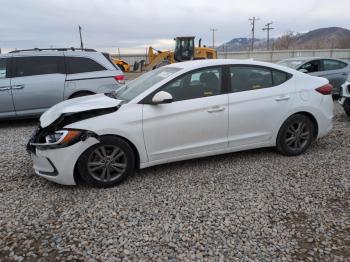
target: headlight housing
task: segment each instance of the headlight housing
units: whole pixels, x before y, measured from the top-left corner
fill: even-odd
[[[81,135],[81,132],[76,130],[59,130],[61,131],[57,131],[53,134],[50,134],[45,137],[46,143],[49,144],[62,144],[71,142],[73,140]]]
[[[66,129],[62,130],[56,131],[54,133],[46,135],[45,138],[45,143],[31,143],[32,146],[35,146],[39,148],[46,148],[44,149],[63,147],[71,145],[79,141],[84,133],[82,130],[71,130]]]

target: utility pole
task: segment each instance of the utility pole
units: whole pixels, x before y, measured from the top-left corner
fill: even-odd
[[[275,29],[270,26],[274,23],[272,22],[269,23],[268,23],[264,26],[266,27],[261,30],[266,31],[267,31],[267,50],[269,50],[270,34],[270,30],[271,30]]]
[[[253,18],[249,18],[249,21],[251,21],[252,29],[252,36],[251,47],[251,51],[255,50],[254,49],[255,32],[255,22],[261,19],[254,17]]]
[[[120,50],[119,46],[118,48],[118,53],[119,59],[121,59]]]
[[[212,47],[214,50],[215,46],[215,31],[219,30],[217,29],[212,28],[212,29],[209,30],[212,31]]]
[[[79,28],[80,41],[81,45],[81,49],[83,49],[83,44],[81,30],[82,32],[82,28],[79,24],[78,28]]]

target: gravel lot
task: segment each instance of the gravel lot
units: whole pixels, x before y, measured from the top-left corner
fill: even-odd
[[[306,154],[296,157],[285,157],[278,154],[272,149],[255,150],[159,166],[140,171],[117,188],[97,189],[81,185],[74,187],[60,186],[34,175],[30,159],[24,148],[27,139],[35,125],[35,121],[0,122],[0,261],[39,261],[69,260],[138,261],[183,261],[271,261],[301,260],[312,261],[350,261],[350,134],[350,118],[346,116],[341,107],[337,104],[334,130],[329,135],[313,144]]]

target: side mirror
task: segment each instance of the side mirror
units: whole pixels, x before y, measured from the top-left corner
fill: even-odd
[[[302,69],[304,68],[300,69],[297,71],[304,73],[308,73],[308,70],[306,69]]]
[[[173,98],[171,94],[165,91],[160,91],[154,95],[152,99],[153,104],[158,104],[171,103],[173,102]]]

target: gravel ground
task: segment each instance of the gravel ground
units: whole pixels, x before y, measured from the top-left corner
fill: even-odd
[[[141,171],[116,188],[96,189],[81,185],[74,187],[60,186],[34,175],[30,159],[24,148],[25,142],[35,125],[35,121],[0,122],[0,261],[52,261],[56,260],[113,261],[225,261],[296,261],[350,261],[350,149],[350,118],[345,115],[341,107],[337,104],[334,130],[329,135],[315,142],[304,155],[296,157],[285,157],[278,154],[272,149],[255,150],[158,166]]]

